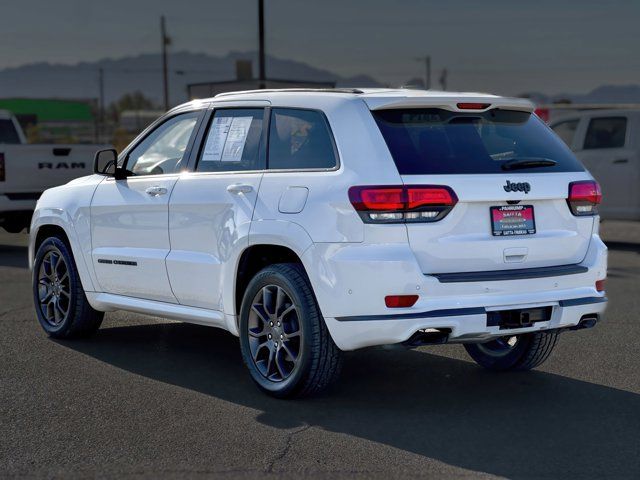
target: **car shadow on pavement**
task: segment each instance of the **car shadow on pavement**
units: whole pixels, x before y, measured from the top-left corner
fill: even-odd
[[[237,339],[220,330],[188,324],[164,323],[123,327],[103,327],[93,340],[59,343],[124,370],[161,382],[178,386],[261,411],[257,418],[258,422],[282,429],[312,426],[384,444],[463,468],[512,478],[633,477],[639,472],[640,395],[543,372],[497,374],[485,371],[468,362],[432,355],[419,350],[407,351],[372,349],[348,354],[341,380],[325,397],[291,401],[272,399],[259,392],[252,383],[241,361]]]
[[[6,245],[0,245],[0,267],[11,267],[27,269],[28,267],[28,250],[26,246]]]

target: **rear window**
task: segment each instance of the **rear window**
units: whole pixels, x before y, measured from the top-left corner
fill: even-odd
[[[298,109],[272,108],[269,139],[268,169],[331,169],[337,166],[337,157],[329,127],[324,115],[318,111]]]
[[[563,172],[584,171],[583,167],[562,140],[558,137],[536,116],[526,112],[495,109],[481,113],[463,113],[437,109],[389,109],[372,112],[399,171],[402,175],[503,173],[507,171],[528,172]]]

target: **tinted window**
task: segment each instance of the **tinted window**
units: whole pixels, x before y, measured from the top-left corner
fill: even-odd
[[[559,137],[570,147],[571,147],[579,121],[578,119],[574,119],[561,122],[551,127]]]
[[[591,118],[585,139],[584,149],[621,148],[625,143],[627,119],[624,117],[610,117],[606,118]]]
[[[19,144],[20,140],[17,132],[15,126],[11,120],[7,119],[0,119],[0,144]]]
[[[260,146],[264,113],[264,109],[221,109],[216,110],[209,126],[204,145],[198,162],[197,171],[228,171],[261,170],[265,168],[265,162],[260,153]]]
[[[182,160],[198,119],[200,112],[190,112],[172,117],[163,123],[154,130],[129,153],[126,168],[136,175],[166,174],[176,172]]]
[[[401,174],[455,174],[504,173],[508,164],[545,161],[557,162],[553,166],[518,168],[518,172],[583,171],[584,169],[565,144],[535,115],[523,112],[494,109],[483,113],[462,113],[436,109],[391,109],[372,112]]]
[[[323,114],[318,111],[276,108],[272,110],[269,137],[269,169],[329,169],[337,166],[337,157],[328,124]]]

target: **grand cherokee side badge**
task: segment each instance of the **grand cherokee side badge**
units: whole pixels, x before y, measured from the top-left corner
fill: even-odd
[[[523,182],[513,183],[507,180],[505,185],[503,187],[506,192],[515,192],[519,191],[528,194],[531,189],[531,185],[527,182]]]

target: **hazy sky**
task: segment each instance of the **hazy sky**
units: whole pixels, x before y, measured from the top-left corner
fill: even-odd
[[[479,90],[510,94],[531,91],[581,93],[603,84],[640,84],[640,0],[587,0],[573,1],[551,0],[450,0],[446,1],[390,0],[324,0],[320,1],[266,0],[266,46],[268,54],[301,61],[347,76],[363,73],[390,84],[401,84],[413,77],[423,76],[424,66],[414,58],[431,54],[435,82],[443,66],[449,70],[449,88]],[[159,51],[159,14],[165,13],[174,49],[223,55],[232,50],[255,50],[257,42],[257,0],[164,0],[146,1],[124,0],[0,0],[0,69],[40,61],[68,63]]]

